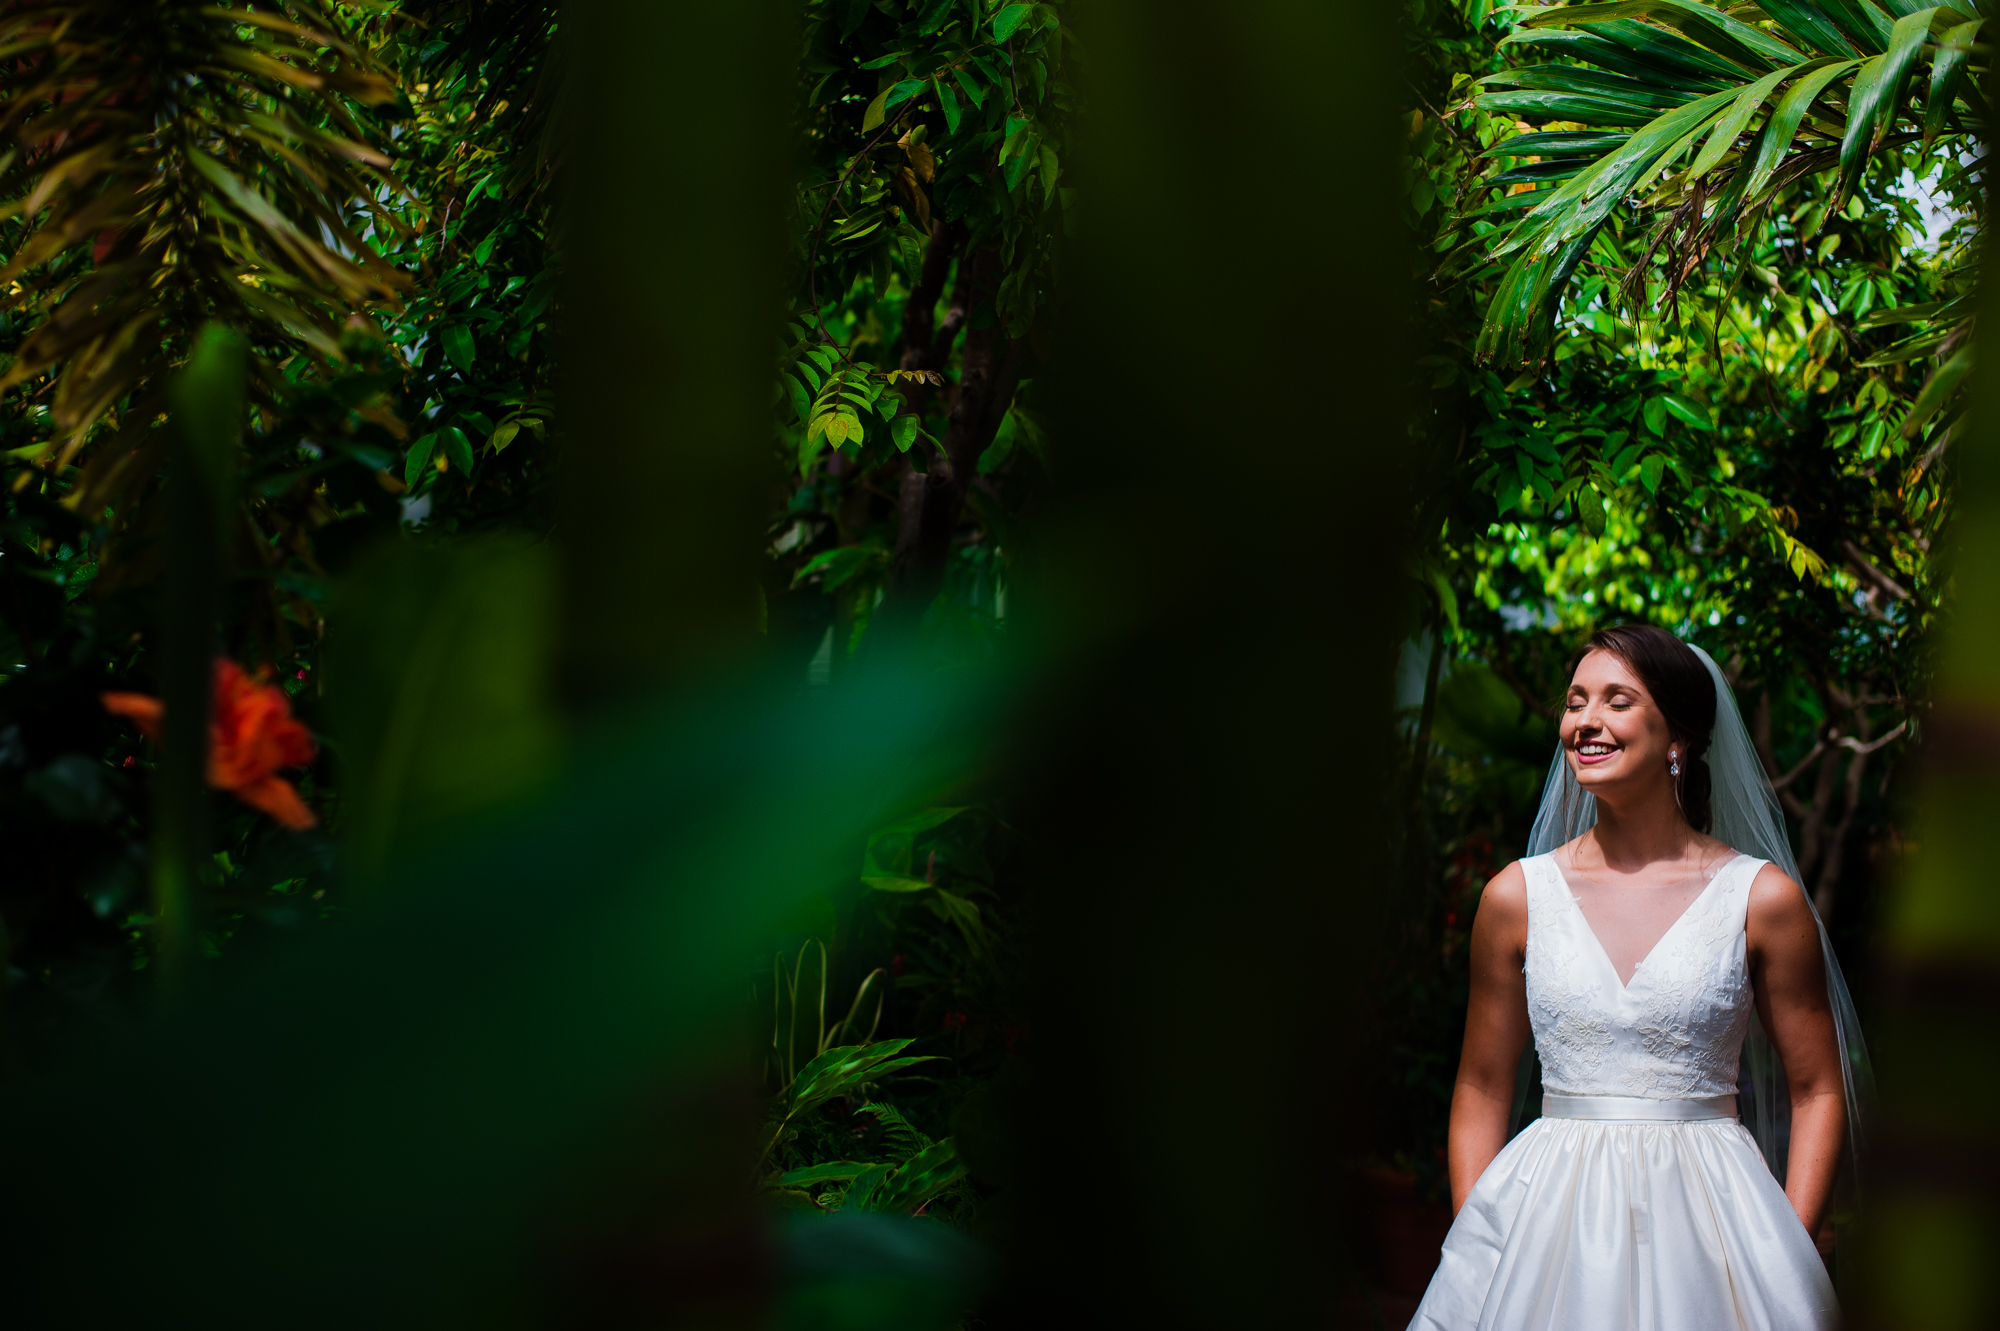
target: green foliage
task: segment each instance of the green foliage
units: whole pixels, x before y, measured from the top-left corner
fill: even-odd
[[[1031,421],[1032,363],[1048,349],[1060,241],[1073,216],[1074,192],[1061,183],[1069,153],[1071,43],[1056,5],[996,5],[983,0],[815,0],[805,5],[799,115],[807,158],[796,210],[798,270],[791,318],[776,367],[777,451],[797,480],[792,502],[773,533],[791,604],[779,608],[773,632],[796,639],[802,657],[831,643],[830,675],[843,673],[882,605],[949,626],[955,652],[982,653],[1004,615],[1005,525],[1025,500],[1040,462],[1041,432]]]
[[[1779,6],[1727,16],[1693,3],[1514,10],[1421,0],[1411,5],[1415,101],[1406,150],[1405,218],[1428,253],[1408,488],[1417,539],[1403,680],[1408,761],[1403,938],[1385,973],[1382,1025],[1386,1055],[1403,1071],[1384,1154],[1398,1154],[1435,1185],[1464,1003],[1463,957],[1481,886],[1523,848],[1555,737],[1550,719],[1573,648],[1598,623],[1643,619],[1702,643],[1729,669],[1787,812],[1804,876],[1842,950],[1864,947],[1881,881],[1899,837],[1894,784],[1929,681],[1929,641],[1950,577],[1939,556],[1952,497],[1948,452],[1956,437],[1983,206],[1961,157],[1984,109],[1963,83],[1932,144],[1921,141],[1922,88],[1880,105],[1865,160],[1844,178],[1839,161],[1857,56],[1881,57],[1891,35],[1802,72],[1768,43],[1809,40],[1812,6]],[[1423,663],[1440,637],[1443,667],[1427,700]],[[1955,59],[1927,37],[1926,59]]]
[[[15,60],[0,125],[17,146],[0,167],[0,197],[7,198],[3,308],[29,328],[0,382],[3,391],[55,369],[44,450],[52,468],[66,464],[86,445],[93,428],[127,402],[121,452],[139,447],[161,409],[159,378],[202,318],[245,329],[263,354],[256,379],[268,403],[277,363],[302,352],[328,366],[342,362],[341,325],[370,303],[395,297],[409,281],[361,238],[396,222],[377,200],[403,191],[355,110],[394,101],[394,85],[336,12],[312,0],[289,13],[170,2],[137,7],[81,0],[15,10],[2,27]]]
[[[0,814],[19,870],[0,877],[0,910],[17,1020],[32,1023],[72,1005],[148,988],[163,912],[148,895],[146,778],[158,755],[95,703],[103,687],[160,693],[167,382],[201,324],[216,318],[247,333],[249,420],[230,460],[236,493],[223,541],[222,650],[280,680],[306,724],[322,730],[322,655],[333,588],[378,541],[475,531],[547,529],[556,441],[548,368],[556,270],[546,236],[554,11],[444,4],[413,3],[365,10],[309,4],[276,11],[178,5],[45,5],[9,20],[21,58],[0,92],[0,127],[12,149],[0,180],[0,245],[10,266],[0,336],[8,392],[0,403],[0,657]],[[513,611],[512,640],[472,642],[468,624],[435,619],[391,642],[356,630],[344,727],[361,739],[398,726],[395,688],[374,690],[382,708],[357,727],[369,681],[439,633],[454,641],[439,675],[414,671],[465,713],[497,710],[511,724],[479,730],[484,756],[403,742],[404,792],[385,809],[335,800],[327,762],[296,782],[334,832],[286,833],[225,797],[203,796],[220,853],[200,859],[194,936],[210,956],[246,930],[298,926],[336,907],[335,836],[374,845],[524,786],[520,772],[547,768],[551,734],[511,726],[545,662],[499,668],[537,635],[520,610],[547,600],[501,544],[466,553],[478,581]],[[370,614],[408,608],[380,579],[433,583],[448,557],[415,569],[375,558]],[[376,761],[366,743],[339,753],[342,776]],[[51,821],[55,805],[83,821]]]
[[[982,1202],[1005,1187],[1007,1171],[991,1125],[973,1121],[974,1146],[961,1155],[959,1126],[1025,1052],[1015,934],[1018,913],[1001,885],[1005,827],[984,807],[947,806],[920,810],[874,829],[865,842],[857,884],[809,913],[814,933],[775,955],[769,983],[771,1106],[762,1179],[767,1194],[778,1204],[821,1211],[925,1213],[977,1225]],[[845,977],[857,976],[848,998]]]

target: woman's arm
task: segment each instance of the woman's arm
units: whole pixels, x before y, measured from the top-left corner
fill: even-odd
[[[1789,1083],[1792,1114],[1786,1193],[1808,1233],[1818,1236],[1846,1135],[1846,1106],[1840,1050],[1828,994],[1819,932],[1800,886],[1776,868],[1766,865],[1752,887],[1746,923],[1750,970],[1760,1019],[1777,1052]]]
[[[1528,921],[1525,874],[1516,862],[1494,877],[1485,888],[1474,921],[1470,949],[1471,989],[1465,1037],[1451,1108],[1448,1155],[1454,1215],[1508,1138],[1513,1104],[1514,1082],[1519,1058],[1529,1036],[1523,969]]]

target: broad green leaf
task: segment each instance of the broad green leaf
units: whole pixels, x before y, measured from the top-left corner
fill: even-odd
[[[1641,480],[1649,494],[1656,494],[1665,470],[1666,458],[1657,452],[1645,457],[1641,464]]]
[[[1657,436],[1664,436],[1666,429],[1666,401],[1662,398],[1656,397],[1646,400],[1642,410],[1642,418],[1647,429]]]
[[[502,421],[493,431],[485,444],[497,455],[512,443],[521,428],[521,423],[518,419]]]
[[[1816,0],[1822,10],[1852,41],[1862,56],[1882,53],[1890,40],[1892,19],[1871,0]]]
[[[1510,70],[1486,76],[1478,81],[1483,85],[1510,86],[1526,90],[1570,93],[1613,100],[1620,104],[1644,108],[1656,114],[1686,103],[1693,94],[1678,91],[1662,92],[1655,87],[1628,76],[1572,66],[1542,65]]]
[[[438,432],[431,432],[424,435],[412,444],[406,456],[405,483],[408,488],[414,490],[434,454],[439,436]]]
[[[1638,127],[1654,118],[1656,109],[1645,104],[1592,96],[1544,91],[1512,91],[1483,94],[1475,99],[1475,105],[1490,114],[1616,127]]]
[[[1560,29],[1518,29],[1500,42],[1500,46],[1527,45],[1551,50],[1556,53],[1639,78],[1652,85],[1698,94],[1717,91],[1724,86],[1715,72],[1700,68],[1688,70],[1671,61],[1613,42],[1596,30],[1588,32]],[[1729,70],[1729,79],[1738,77],[1737,70],[1667,30],[1630,25],[1643,30],[1648,44],[1673,41]],[[1598,30],[1616,25],[1595,25]]]
[[[972,78],[968,70],[962,67],[951,70],[955,81],[975,108],[983,108],[984,89]]]
[[[1492,253],[1495,258],[1525,250],[1509,267],[1491,301],[1475,347],[1480,358],[1519,363],[1529,358],[1530,345],[1551,325],[1554,301],[1614,210],[1641,178],[1688,143],[1712,118],[1721,114],[1737,94],[1731,91],[1716,93],[1664,114],[1629,137],[1625,144],[1553,190],[1537,192],[1535,205]]]
[[[955,135],[959,131],[961,120],[961,110],[957,99],[950,87],[939,80],[936,84],[936,90],[940,106],[946,120],[948,132]]]
[[[912,866],[912,849],[916,836],[940,825],[966,811],[966,806],[947,806],[923,810],[874,832],[865,844],[862,871],[863,876],[894,877],[915,877]]]
[[[888,53],[861,64],[857,68],[866,71],[871,71],[883,68],[905,61],[911,53],[898,51]]]
[[[1052,199],[1060,172],[1058,157],[1053,148],[1045,143],[1041,147],[1039,156],[1041,181],[1045,205]]]
[[[1560,464],[1560,455],[1550,442],[1538,431],[1528,430],[1521,435],[1519,442],[1524,449],[1538,459],[1552,465]]]
[[[998,11],[991,22],[995,41],[1003,43],[1009,40],[1032,12],[1034,6],[1030,4],[1015,3],[1007,5]]]
[[[1459,632],[1459,609],[1458,598],[1447,576],[1442,570],[1434,569],[1431,575],[1431,587],[1437,598],[1439,608],[1453,634]]]
[[[462,473],[469,475],[473,468],[473,452],[468,438],[463,429],[455,425],[441,432],[440,442],[450,463]]]
[[[957,0],[931,0],[919,19],[917,29],[920,35],[929,35],[937,31],[944,23]]]
[[[901,81],[889,90],[885,103],[885,111],[893,108],[919,93],[927,84],[927,80],[920,78],[912,78]]]
[[[786,1172],[769,1185],[780,1188],[803,1188],[823,1182],[843,1182],[854,1178],[876,1166],[869,1162],[838,1161],[814,1165]]]
[[[1774,64],[1793,64],[1801,60],[1801,53],[1786,43],[1715,8],[1688,0],[1624,0],[1612,3],[1575,4],[1548,9],[1526,11],[1524,27],[1571,26],[1629,19],[1653,18],[1672,27],[1726,59],[1742,66],[1745,72],[1760,73]]]
[[[1749,69],[1722,57],[1670,29],[1632,19],[1616,19],[1589,25],[1588,32],[1630,52],[1635,59],[1653,68],[1666,70],[1685,79],[1708,83],[1708,87],[1735,86],[1750,74],[1763,72],[1761,68]]]
[[[828,1050],[800,1069],[793,1081],[789,1096],[789,1116],[855,1086],[883,1075],[888,1071],[924,1061],[933,1061],[932,1056],[897,1057],[913,1040],[904,1038],[863,1045],[841,1046]]]
[[[977,904],[956,893],[940,888],[935,890],[933,900],[941,912],[958,924],[976,948],[978,939],[984,935],[984,926],[982,914]]]
[[[1974,346],[1969,342],[1957,350],[1951,358],[1934,372],[1925,384],[1902,427],[1904,437],[1915,438],[1920,427],[1949,400],[1972,367]]]
[[[886,875],[863,875],[860,880],[867,887],[876,891],[899,894],[907,894],[930,890],[935,885],[926,880]]]
[[[1853,57],[1861,54],[1842,33],[1836,24],[1811,0],[1763,0],[1761,8],[1806,49],[1830,55]]]
[[[1974,40],[1985,20],[1976,20],[1950,27],[1938,41],[1927,100],[1923,147],[1927,150],[1946,124],[1971,57]]]
[[[1751,119],[1779,84],[1794,71],[1788,70],[1775,71],[1747,87],[1732,105],[1729,111],[1717,120],[1703,149],[1686,173],[1689,180],[1701,177],[1711,170],[1732,147]]]
[[[1625,144],[1631,135],[1594,132],[1558,131],[1520,134],[1497,143],[1487,151],[1486,156],[1539,157],[1599,157]]]
[[[861,129],[864,134],[877,129],[886,119],[886,100],[893,88],[883,88],[867,106]]]
[[[1584,526],[1592,535],[1602,536],[1606,526],[1606,512],[1603,500],[1594,486],[1586,484],[1578,491],[1577,500],[1578,514]]]
[[[783,373],[781,379],[798,420],[803,424],[810,421],[812,397],[794,374]]]
[[[1040,140],[1038,136],[1029,131],[1019,153],[1007,164],[1004,174],[1006,186],[1010,193],[1018,189],[1030,171],[1035,169],[1039,161]]]
[[[1558,159],[1550,161],[1530,163],[1510,169],[1487,179],[1488,187],[1499,188],[1519,183],[1545,184],[1570,178],[1584,169],[1586,164],[1573,159]],[[1431,188],[1429,181],[1420,179],[1416,184],[1423,187],[1427,198]]]
[[[893,1167],[888,1165],[876,1165],[863,1172],[849,1188],[842,1202],[842,1210],[871,1210],[877,1192],[888,1179]]]
[[[448,359],[463,375],[470,375],[473,367],[475,346],[472,332],[462,325],[456,325],[443,330],[440,336],[441,343]]]
[[[914,1210],[931,1200],[965,1176],[966,1168],[958,1156],[954,1140],[948,1137],[924,1149],[906,1161],[874,1190],[865,1205],[867,1209],[904,1213]]]
[[[1757,199],[1766,184],[1791,147],[1793,138],[1811,105],[1827,85],[1862,63],[1854,60],[1844,60],[1822,66],[1805,74],[1781,98],[1766,124],[1745,193],[1746,198]]]
[[[1702,430],[1713,430],[1713,425],[1705,409],[1685,397],[1674,394],[1668,394],[1658,400],[1663,403],[1666,411],[1689,425]]]
[[[808,562],[795,576],[794,583],[815,575],[823,575],[825,588],[832,590],[868,570],[886,563],[887,553],[879,544],[864,542],[823,552]]]
[[[906,414],[895,417],[891,424],[891,439],[898,451],[907,451],[919,432],[919,420],[914,414]]]
[[[1849,114],[1840,152],[1840,194],[1847,194],[1858,180],[1865,161],[1896,114],[1924,41],[1928,38],[1931,18],[1938,11],[1933,7],[1896,20],[1886,53],[1865,63],[1849,96]]]

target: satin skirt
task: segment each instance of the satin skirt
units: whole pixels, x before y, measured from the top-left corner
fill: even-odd
[[[1415,1331],[1833,1331],[1839,1319],[1834,1292],[1820,1256],[1747,1131],[1736,1121],[1620,1122],[1543,1118],[1532,1123],[1504,1148],[1481,1177],[1449,1230],[1437,1272],[1409,1328]]]

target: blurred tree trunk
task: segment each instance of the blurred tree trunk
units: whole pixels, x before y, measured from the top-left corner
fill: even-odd
[[[1883,945],[1885,1003],[1872,1031],[1882,1087],[1881,1115],[1865,1177],[1870,1195],[1852,1324],[1860,1328],[1961,1331],[1994,1325],[2000,1314],[2000,1193],[2000,1020],[2000,890],[1996,890],[1995,828],[2000,826],[2000,363],[1983,356],[1959,461],[1956,520],[1955,607],[1923,746],[1916,833],[1888,912]],[[1990,263],[1984,269],[1981,328],[2000,327],[2000,272]]]
[[[1396,171],[1391,11],[1362,3],[1250,0],[1222,12],[1182,0],[1105,0],[1089,13],[1089,115],[1076,167],[1092,201],[1056,354],[1062,506],[1038,541],[1028,635],[1060,655],[1033,712],[1024,835],[1036,852],[1039,1094],[1029,1105],[1032,1219],[1018,1237],[1025,1262],[1003,1310],[1025,1327],[1054,1307],[1079,1324],[1173,1327],[1325,1326],[1339,1301],[1355,1226],[1341,1163],[1366,1146],[1359,1116],[1375,1079],[1356,1055],[1358,959],[1372,955],[1391,884],[1383,825],[1401,814],[1388,712],[1399,510],[1392,502],[1328,503],[1329,496],[1382,497],[1402,418],[1394,389],[1406,376],[1396,345],[1409,263],[1390,207]],[[1226,160],[1231,181],[1255,182],[1258,247],[1224,244],[1246,204],[1238,188],[1201,184]],[[1191,371],[1172,330],[1223,329]]]
[[[587,711],[633,695],[754,637],[758,618],[758,562],[768,499],[768,463],[756,441],[769,433],[768,345],[777,326],[779,287],[771,256],[782,251],[788,189],[785,108],[789,106],[782,17],[764,0],[709,9],[592,0],[564,19],[575,62],[565,98],[564,315],[573,340],[562,355],[564,409],[560,539],[565,561],[564,677],[571,701]],[[655,61],[673,51],[671,78]]]

